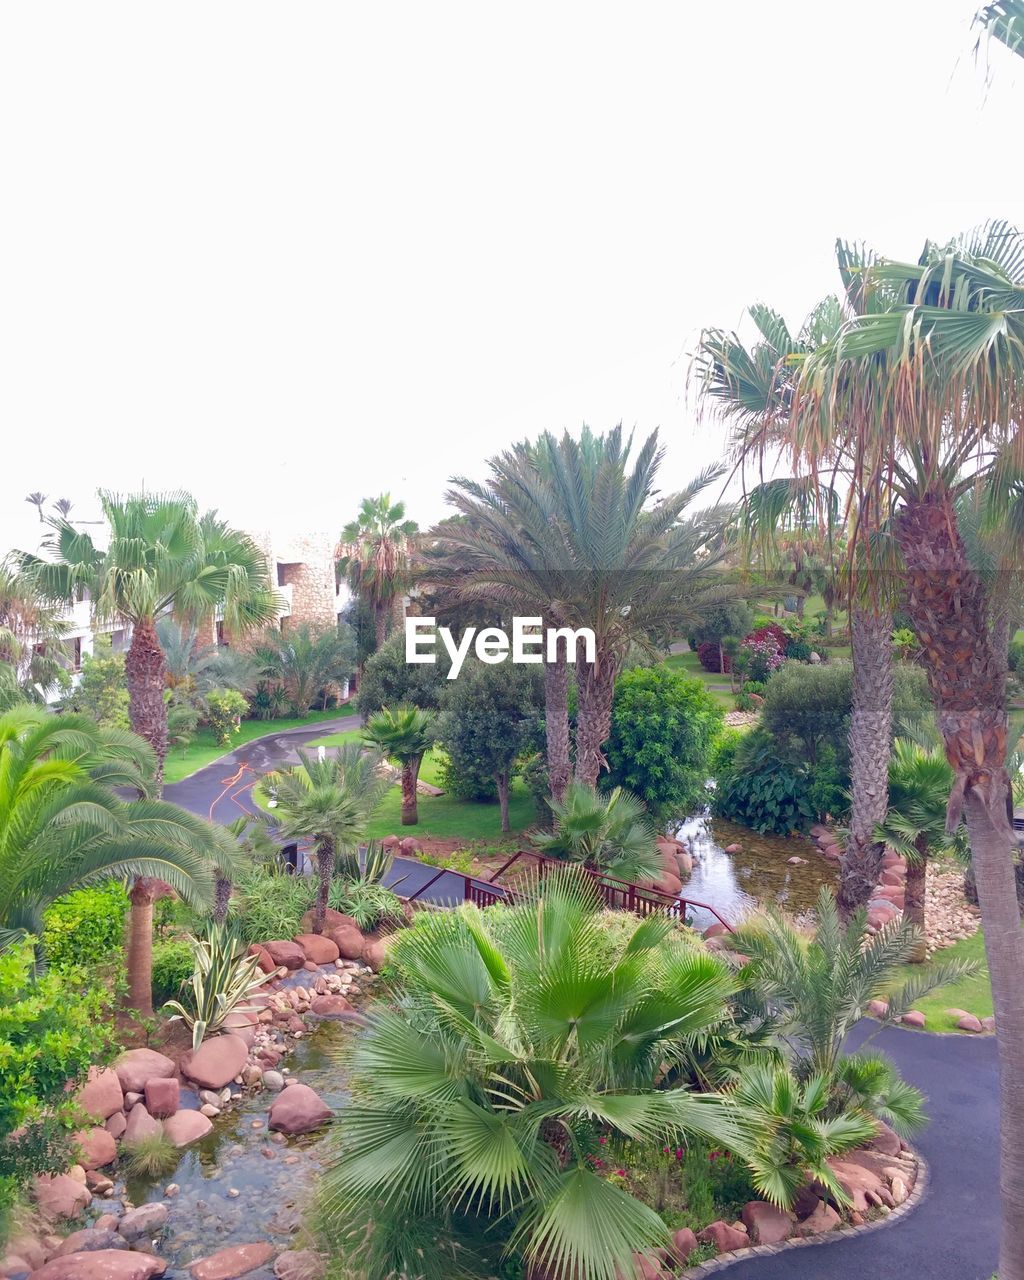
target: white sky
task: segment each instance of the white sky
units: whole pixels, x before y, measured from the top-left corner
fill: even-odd
[[[1020,147],[1024,62],[993,48],[990,83],[971,55],[974,0],[676,0],[672,3],[272,3],[232,0],[169,4],[74,2],[0,6],[0,548],[34,542],[39,524],[23,496],[32,489],[70,498],[84,517],[95,488],[187,487],[243,527],[341,529],[362,496],[390,488],[423,525],[443,514],[442,490],[453,471],[479,475],[489,453],[546,427],[660,426],[669,451],[663,487],[677,486],[722,451],[720,430],[697,426],[686,393],[687,353],[702,324],[736,325],[747,302],[765,299],[797,320],[833,285],[834,236],[864,239],[891,255],[915,256],[925,235],[941,237],[993,216],[1023,219]]]

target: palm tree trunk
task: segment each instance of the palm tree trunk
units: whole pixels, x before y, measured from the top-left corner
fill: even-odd
[[[377,603],[373,609],[374,617],[376,648],[378,651],[383,645],[387,637],[387,631],[388,613],[386,607]]]
[[[335,861],[335,852],[333,839],[328,834],[319,834],[316,843],[316,864],[318,883],[314,912],[313,933],[322,935],[325,925],[329,895],[333,877]]]
[[[944,494],[908,504],[896,520],[896,533],[908,571],[907,608],[920,641],[947,755],[955,776],[947,823],[951,828],[964,809],[982,919],[996,1021],[1000,1070],[1000,1178],[1002,1201],[1002,1234],[998,1272],[1002,1280],[1024,1280],[1024,1074],[1020,1069],[1024,1054],[1024,937],[1016,894],[1012,828],[1007,812],[1008,775],[1006,769],[1008,726],[1005,691],[1005,663],[996,652],[989,625],[989,607],[981,580],[970,565],[956,523],[955,510]]]
[[[414,825],[418,823],[417,784],[420,765],[423,756],[416,756],[408,760],[402,762],[401,784],[402,786],[401,825]]]
[[[126,958],[130,1006],[144,1019],[153,1017],[152,990],[152,938],[155,900],[166,891],[165,883],[152,877],[140,877],[135,880],[129,895],[131,906],[130,912],[128,953]]]
[[[577,668],[578,710],[576,737],[576,780],[595,788],[601,770],[607,763],[602,750],[610,735],[612,703],[614,690],[615,666],[610,655],[598,649],[595,663],[581,663]]]
[[[218,874],[215,880],[215,896],[213,918],[215,922],[222,923],[226,917],[232,891],[232,881]]]
[[[495,776],[498,793],[501,819],[501,831],[507,834],[510,830],[509,809],[509,797],[510,777],[508,771],[500,771]]]
[[[556,660],[545,665],[544,674],[545,714],[547,763],[550,793],[553,799],[559,803],[563,800],[570,776],[569,730],[568,711],[568,667],[564,651],[562,648],[556,655]]]
[[[921,963],[926,959],[927,945],[924,936],[926,925],[926,910],[927,860],[928,852],[927,845],[923,837],[917,841],[918,857],[907,860],[907,874],[905,886],[904,909],[904,920],[921,931],[922,937],[920,943],[910,958],[912,962]]]
[[[891,633],[892,612],[854,607],[851,613],[853,656],[853,703],[849,734],[851,785],[851,813],[849,833],[842,860],[838,904],[846,916],[867,903],[878,880],[884,846],[874,840],[874,828],[884,821],[888,806],[888,771],[891,748],[893,683]]]
[[[158,786],[162,786],[164,766],[168,744],[167,709],[164,697],[166,678],[166,664],[153,619],[147,617],[135,620],[125,666],[126,682],[129,694],[129,716],[132,729],[149,743],[156,756],[156,779]]]

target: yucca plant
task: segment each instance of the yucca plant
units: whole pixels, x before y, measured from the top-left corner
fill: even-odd
[[[233,926],[221,923],[210,924],[205,938],[191,936],[189,940],[195,959],[195,969],[185,988],[186,1004],[174,999],[163,1006],[176,1011],[169,1021],[182,1020],[193,1033],[193,1050],[197,1050],[206,1036],[220,1031],[227,1017],[232,1013],[255,1012],[255,1008],[244,1003],[267,978],[258,968],[259,957],[246,954],[246,946]]]
[[[390,850],[383,848],[376,840],[355,850],[349,848],[336,850],[335,859],[335,878],[345,881],[361,881],[367,884],[379,884],[385,879],[393,867],[394,857]]]

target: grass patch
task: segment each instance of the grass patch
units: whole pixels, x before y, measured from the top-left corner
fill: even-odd
[[[670,669],[700,680],[714,700],[726,711],[735,710],[735,695],[728,690],[729,676],[725,674],[708,672],[701,666],[696,653],[690,651],[669,655],[664,661],[664,665]]]
[[[946,1008],[961,1009],[980,1018],[991,1016],[993,1012],[992,997],[985,954],[983,933],[980,929],[974,935],[938,952],[933,959],[944,961],[956,959],[975,961],[979,966],[979,973],[957,984],[938,989],[915,1003],[913,1007],[926,1015],[926,1030],[946,1032],[957,1030],[956,1020],[945,1013]],[[900,970],[899,982],[920,973],[927,966],[907,965]]]
[[[220,745],[210,728],[200,728],[194,735],[188,747],[183,750],[174,749],[169,752],[165,764],[165,782],[170,783],[181,781],[202,768],[225,756],[239,747],[264,736],[292,729],[314,726],[323,721],[335,719],[352,713],[343,706],[321,711],[313,711],[303,717],[275,719],[270,721],[244,720],[228,746]]]

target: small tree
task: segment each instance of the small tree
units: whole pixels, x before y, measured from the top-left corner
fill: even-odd
[[[401,819],[402,825],[415,825],[418,820],[417,791],[418,775],[423,756],[434,740],[435,729],[433,713],[404,702],[392,708],[384,707],[367,720],[363,734],[364,740],[401,765],[402,777],[402,798]]]
[[[446,678],[451,665],[443,645],[439,645],[435,663],[407,663],[405,659],[405,643],[404,634],[393,634],[367,661],[361,676],[358,698],[358,711],[365,719],[383,707],[408,702],[426,710],[437,710],[450,684]]]
[[[89,715],[103,728],[129,728],[129,697],[125,673],[125,657],[123,653],[114,653],[109,635],[96,635],[92,654],[83,656],[80,682],[74,698],[76,708]]]
[[[509,793],[511,781],[525,754],[538,750],[542,742],[541,716],[543,704],[542,677],[537,667],[510,664],[490,665],[475,663],[462,671],[449,692],[438,728],[438,738],[450,757],[452,774],[457,778],[461,774],[492,779],[497,789],[503,833],[509,831]]]
[[[725,659],[728,655],[725,644],[726,637],[745,637],[753,626],[753,613],[746,601],[739,599],[726,599],[709,606],[698,624],[694,627],[691,638],[699,645],[709,643],[717,646],[719,651],[719,670],[725,672]]]
[[[241,716],[246,712],[248,705],[244,696],[235,690],[224,689],[210,691],[205,700],[208,722],[219,745],[225,746],[229,745],[233,734],[239,731]]]

